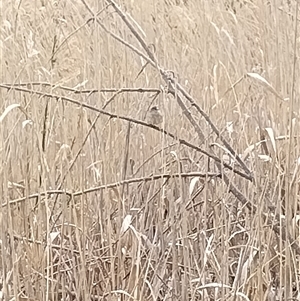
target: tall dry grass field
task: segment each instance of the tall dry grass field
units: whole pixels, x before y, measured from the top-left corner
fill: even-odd
[[[15,1],[3,0],[1,4],[0,154],[1,204],[1,300],[186,300],[249,300],[253,301],[300,300],[299,183],[300,148],[299,117],[300,112],[299,45],[299,9],[295,0],[211,1],[202,0],[128,1],[107,0]],[[164,122],[153,125],[149,116],[152,106],[158,106]]]

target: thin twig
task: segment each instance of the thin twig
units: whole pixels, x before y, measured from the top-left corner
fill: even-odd
[[[72,92],[76,94],[83,94],[104,93],[112,93],[120,91],[120,93],[126,92],[133,93],[160,93],[161,91],[160,89],[154,88],[123,88],[119,89],[115,88],[91,89],[79,89],[58,85],[60,84],[52,84],[48,82],[29,82],[25,83],[2,83],[2,85],[6,86],[10,86],[11,88],[18,87],[22,87],[41,86],[50,87],[53,89],[60,89]]]
[[[50,190],[44,191],[40,193],[35,193],[28,196],[12,200],[1,205],[6,208],[7,204],[12,205],[22,202],[26,200],[51,195],[66,195],[70,198],[75,197],[94,192],[101,190],[114,188],[119,186],[132,184],[136,183],[154,181],[154,180],[167,179],[181,177],[189,178],[190,177],[197,177],[208,178],[206,177],[215,178],[220,178],[222,174],[218,173],[209,173],[189,172],[191,173],[160,174],[147,177],[129,179],[118,182],[103,185],[75,192],[74,193],[63,190],[58,189],[54,190]]]
[[[164,129],[160,128],[159,127],[134,118],[129,117],[111,113],[80,101],[78,101],[72,98],[55,94],[47,93],[18,87],[14,87],[15,90],[29,93],[38,95],[43,97],[47,97],[59,100],[63,100],[102,114],[108,116],[113,119],[114,118],[127,121],[147,127],[151,128],[157,131],[159,131],[172,138],[180,143],[201,153],[207,156],[217,162],[222,164],[225,167],[242,177],[252,182],[252,177],[238,170],[227,164],[220,159],[215,155],[214,155],[212,151],[206,151],[192,143],[189,142]],[[0,83],[0,87],[8,89],[13,89],[9,86],[6,86]]]

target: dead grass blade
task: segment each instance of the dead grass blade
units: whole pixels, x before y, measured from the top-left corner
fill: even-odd
[[[21,108],[20,104],[12,104],[8,106],[0,116],[0,124],[9,113],[11,111],[16,108]]]
[[[256,73],[247,73],[247,76],[253,79],[258,83],[264,87],[273,94],[277,97],[282,100],[286,100],[285,98],[280,95],[266,79],[260,75]]]

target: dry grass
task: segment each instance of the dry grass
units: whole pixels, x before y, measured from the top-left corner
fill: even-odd
[[[1,1],[1,76],[0,83],[1,181],[1,276],[3,300],[268,300],[300,300],[299,191],[299,41],[296,1],[279,0],[229,1],[203,0],[183,1],[119,1],[121,12],[108,1],[7,1]],[[147,124],[147,113],[152,105],[159,105],[165,121],[158,127]],[[146,42],[146,46],[138,42],[142,37]],[[234,153],[240,154],[241,162],[236,159]]]

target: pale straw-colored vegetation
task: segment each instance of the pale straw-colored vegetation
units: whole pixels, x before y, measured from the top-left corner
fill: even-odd
[[[297,1],[277,0],[230,1],[214,0],[144,0],[109,0],[13,1],[0,1],[1,9],[0,149],[1,209],[1,299],[6,300],[223,300],[249,300],[253,301],[300,300],[299,183],[299,92],[299,21]],[[164,117],[163,123],[154,126],[148,123],[147,114],[152,106],[158,106]]]

